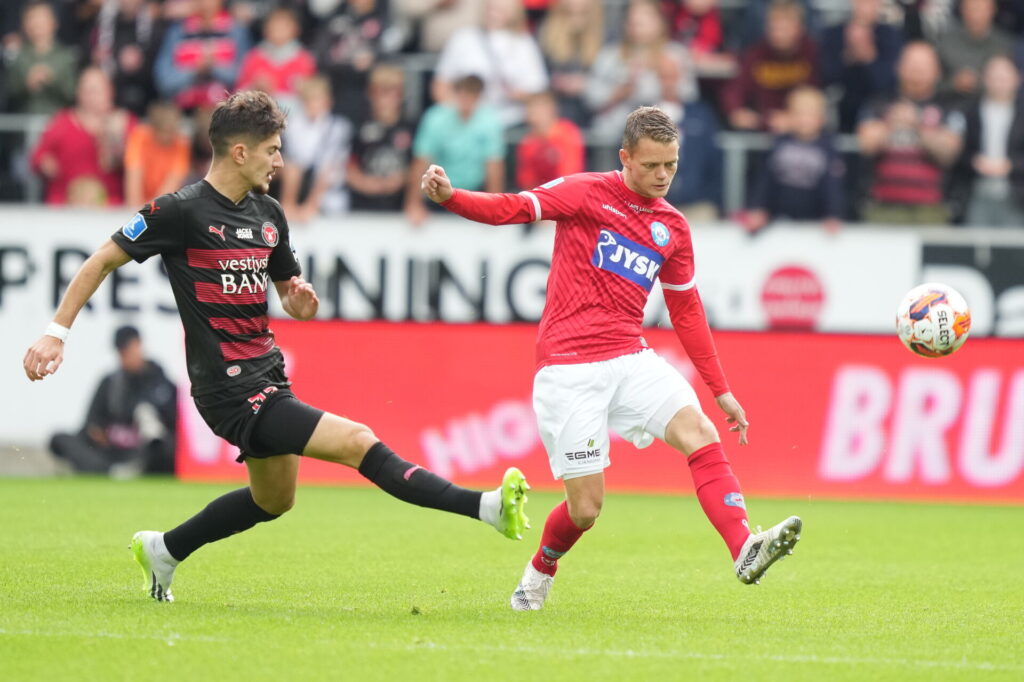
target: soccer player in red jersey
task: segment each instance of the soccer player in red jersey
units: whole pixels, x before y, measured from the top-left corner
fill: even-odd
[[[803,527],[795,515],[764,532],[751,533],[741,490],[723,451],[715,425],[702,411],[693,389],[677,371],[648,348],[642,334],[643,308],[656,279],[661,282],[672,323],[681,343],[744,446],[749,425],[743,409],[729,390],[696,287],[690,230],[684,217],[664,199],[678,166],[678,128],[662,110],[643,106],[628,116],[620,156],[622,171],[575,174],[518,194],[492,194],[454,189],[442,168],[432,165],[421,178],[424,194],[452,212],[478,222],[500,225],[548,219],[557,221],[546,303],[539,327],[533,400],[539,428],[555,478],[563,481],[567,499],[548,515],[540,545],[510,600],[513,610],[535,610],[543,607],[560,559],[597,520],[604,498],[604,470],[609,464],[609,427],[642,449],[658,438],[686,455],[700,504],[732,554],[736,576],[744,583],[757,583],[770,565],[792,550]]]
[[[300,455],[351,466],[383,490],[403,501],[483,520],[511,539],[519,539],[527,522],[524,512],[526,482],[517,468],[508,469],[498,490],[482,492],[464,489],[396,455],[364,425],[304,404],[291,392],[281,352],[268,325],[267,289],[272,281],[286,313],[297,320],[310,320],[318,312],[318,299],[311,284],[301,278],[301,268],[291,248],[287,222],[279,203],[266,194],[273,175],[283,167],[280,132],[285,128],[285,117],[271,97],[259,91],[233,94],[213,112],[209,133],[215,156],[206,179],[149,203],[88,258],[71,282],[46,333],[27,351],[23,366],[30,381],[41,380],[59,369],[70,326],[107,274],[133,260],[140,262],[159,254],[163,259],[185,331],[187,366],[196,408],[213,431],[239,448],[248,471],[249,485],[217,498],[196,515],[168,532],[140,531],[132,539],[131,548],[146,577],[146,588],[157,601],[172,601],[171,584],[176,566],[201,546],[276,518],[293,507]],[[344,386],[357,396],[358,385]]]

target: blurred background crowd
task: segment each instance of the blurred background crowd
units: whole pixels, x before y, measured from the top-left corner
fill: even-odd
[[[444,165],[457,187],[495,191],[527,189],[570,172],[613,169],[624,115],[638,105],[657,104],[673,115],[681,130],[681,166],[669,199],[695,221],[734,220],[754,231],[777,219],[820,221],[828,230],[856,221],[890,224],[1024,225],[1024,126],[1018,93],[1024,57],[1024,0],[4,0],[0,25],[3,54],[0,85],[0,200],[83,206],[136,205],[202,177],[212,155],[206,133],[211,107],[229,91],[256,88],[271,92],[290,113],[283,149],[287,166],[273,189],[296,224],[353,210],[402,212],[416,225],[432,210],[419,198],[418,176],[431,161]]]

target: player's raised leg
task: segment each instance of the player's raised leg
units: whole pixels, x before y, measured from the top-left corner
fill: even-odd
[[[554,508],[547,518],[538,550],[526,566],[521,580],[511,597],[511,608],[521,611],[541,609],[551,588],[560,558],[570,550],[583,534],[594,525],[603,505],[605,485],[603,472],[562,481],[566,492],[566,499]]]
[[[666,427],[665,439],[668,444],[686,454],[699,503],[709,520],[724,540],[732,557],[737,577],[744,583],[757,583],[770,565],[792,551],[793,546],[799,538],[801,523],[799,518],[793,516],[765,532],[751,533],[745,503],[738,480],[733,472],[719,440],[718,433],[710,419],[696,406],[688,406],[679,410]]]
[[[307,456],[356,468],[360,474],[391,495],[406,502],[482,520],[510,539],[521,539],[524,530],[529,527],[525,511],[527,483],[522,473],[514,466],[505,472],[501,486],[492,491],[481,492],[460,487],[419,465],[404,460],[379,440],[367,426],[326,412],[302,452]]]

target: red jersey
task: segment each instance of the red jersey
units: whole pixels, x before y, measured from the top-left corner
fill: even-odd
[[[594,362],[634,353],[647,347],[642,335],[643,310],[655,280],[660,278],[674,326],[695,365],[716,396],[728,391],[694,284],[694,261],[689,227],[683,215],[662,198],[647,198],[628,189],[620,172],[583,173],[558,179],[519,195],[456,191],[444,207],[471,219],[496,225],[545,219],[557,221],[552,263],[547,286],[547,298],[538,333],[537,366]]]

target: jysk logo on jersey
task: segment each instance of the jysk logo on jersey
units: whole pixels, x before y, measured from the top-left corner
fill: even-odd
[[[132,242],[136,241],[138,237],[148,229],[148,225],[143,217],[140,213],[136,213],[121,229],[122,234]]]
[[[664,257],[659,253],[610,230],[601,230],[592,258],[592,264],[599,268],[620,276],[639,285],[649,292],[664,261]]]
[[[264,241],[268,246],[273,247],[277,245],[279,237],[278,229],[270,222],[264,222],[261,228],[261,234]]]
[[[659,246],[666,246],[670,240],[670,234],[667,226],[663,223],[659,221],[655,221],[650,224],[653,241]]]

